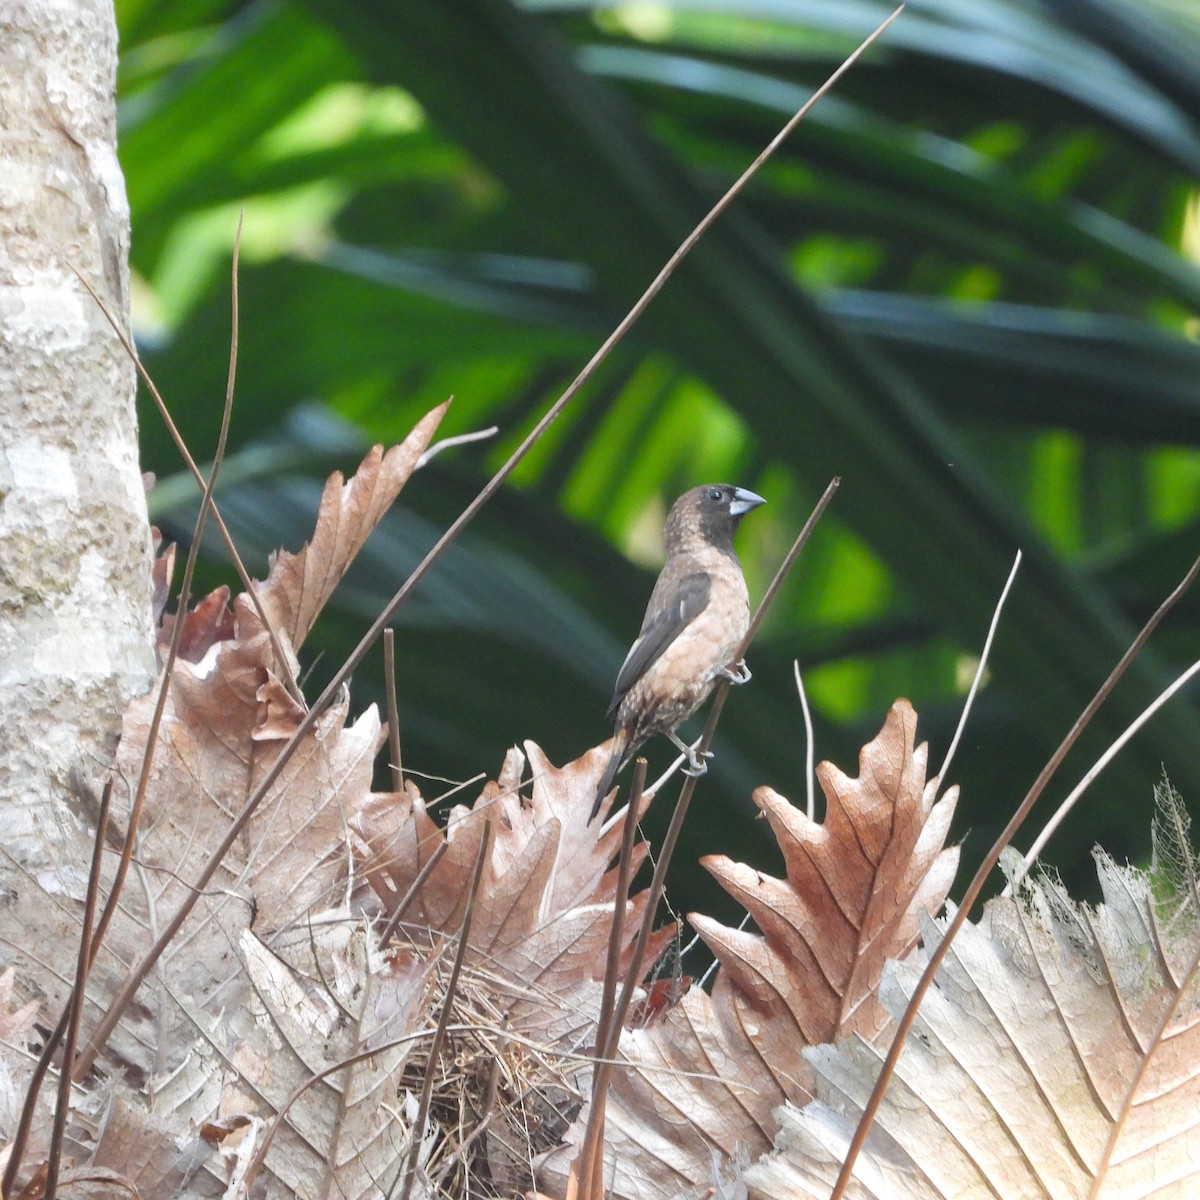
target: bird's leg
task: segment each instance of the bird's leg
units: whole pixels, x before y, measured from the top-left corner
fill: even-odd
[[[722,679],[736,685],[744,684],[752,678],[751,672],[744,660],[740,660],[734,665],[721,667],[716,674],[718,679]]]
[[[669,731],[667,735],[673,743],[687,757],[687,765],[684,769],[685,774],[697,777],[703,776],[708,771],[708,765],[705,759],[713,756],[711,751],[698,752],[697,748],[701,742],[699,738],[695,744],[691,745],[684,743],[674,731]]]

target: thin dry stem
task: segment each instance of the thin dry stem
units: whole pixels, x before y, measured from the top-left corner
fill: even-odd
[[[449,841],[441,840],[428,860],[420,870],[407,891],[398,903],[382,928],[380,935],[380,946],[387,945],[408,908],[441,858],[449,848]]]
[[[235,387],[238,338],[238,266],[242,223],[240,217],[233,249],[231,275],[231,351],[220,433],[211,471],[206,481],[181,580],[176,619],[146,740],[146,746],[115,875],[93,939],[92,954],[94,958],[115,916],[133,855],[139,823],[151,776],[151,768],[169,692],[173,672],[186,623],[185,619],[200,543],[208,517],[213,508],[212,496],[226,448]],[[72,1077],[78,1081],[90,1069],[102,1043],[94,1036],[72,1070]]]
[[[418,458],[414,470],[419,470],[428,464],[433,458],[449,448],[474,443],[492,438],[499,432],[499,426],[491,426],[484,429],[447,437],[439,440],[428,447]]]
[[[1022,558],[1022,552],[1018,550],[1014,562],[995,607],[976,670],[957,725],[945,758],[935,777],[939,782],[944,779],[952,761],[966,724],[976,695],[984,673],[1001,614],[1008,595],[1015,580]]]
[[[80,927],[79,945],[74,983],[67,1007],[67,1020],[63,1058],[48,1156],[44,1192],[45,1200],[56,1200],[64,1136],[71,1097],[71,1073],[69,1068],[75,1053],[88,976],[92,960],[92,932],[99,892],[103,857],[112,797],[113,781],[111,775],[106,781],[102,792],[93,843],[93,852]]]
[[[794,674],[805,730],[805,768],[806,814],[810,821],[815,821],[815,742],[813,722],[801,674],[799,662],[794,660]]]
[[[391,782],[393,791],[399,792],[403,790],[404,784],[402,765],[395,667],[395,631],[390,628],[385,630],[383,636],[384,666]]]
[[[617,980],[619,975],[625,911],[630,887],[633,850],[638,814],[642,806],[647,760],[639,756],[636,761],[630,796],[625,812],[612,924],[595,1041],[596,1051],[600,1058],[593,1074],[592,1103],[582,1145],[573,1169],[582,1189],[582,1196],[601,1198],[603,1194],[603,1142],[606,1099],[613,1066],[611,1047],[614,1027],[619,1031],[614,1006]]]
[[[205,477],[188,448],[154,381],[142,363],[132,342],[101,298],[88,281],[69,261],[69,266],[105,317],[150,393],[161,418],[191,475],[202,490],[206,487]],[[219,510],[213,505],[211,513],[241,584],[269,638],[275,658],[278,676],[295,700],[302,705],[303,699],[298,683],[292,675],[291,661],[284,651],[277,632],[268,617],[230,532]]]
[[[141,815],[151,776],[151,769],[173,673],[186,624],[185,618],[200,544],[213,504],[213,494],[226,449],[235,388],[239,324],[238,269],[242,221],[240,216],[233,248],[231,275],[231,346],[226,390],[217,447],[194,525],[180,586],[176,617],[167,656],[162,669],[162,681],[149,727],[142,764],[125,832],[125,838],[114,879],[93,940],[93,957],[98,950],[116,913],[133,855]]]
[[[1144,725],[1200,672],[1200,660],[1185,670],[1145,708],[1116,739],[1088,770],[1080,781],[1062,802],[1040,832],[1002,893],[1009,896],[1019,886],[1053,834],[1086,790]]]
[[[614,903],[614,916],[610,934],[595,1043],[598,1052],[602,1053],[610,1040],[617,977],[619,973],[624,920],[631,877],[633,848],[637,825],[637,818],[643,801],[647,763],[643,756],[636,759],[629,801],[625,810],[621,851],[618,863],[618,877]]]

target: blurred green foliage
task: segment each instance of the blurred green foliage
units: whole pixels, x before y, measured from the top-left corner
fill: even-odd
[[[749,657],[756,679],[731,697],[671,890],[677,904],[726,915],[694,860],[717,851],[778,867],[748,794],[764,782],[802,801],[804,745],[791,663],[799,659],[815,709],[818,754],[854,772],[856,751],[900,693],[916,704],[935,766],[944,753],[996,599],[1018,546],[1026,554],[953,775],[964,789],[955,829],[969,862],[988,844],[1131,637],[1200,550],[1200,268],[1200,12],[1161,0],[916,0],[801,127],[668,285],[638,326],[398,618],[399,689],[406,769],[454,781],[497,769],[506,746],[533,737],[561,762],[604,738],[607,692],[649,592],[664,509],[685,486],[720,478],[769,497],[739,535],[752,593],[759,594],[830,476],[843,486]],[[366,442],[398,440],[422,412],[453,393],[445,434],[499,425],[496,441],[448,452],[415,479],[334,600],[310,645],[313,676],[325,678],[409,569],[568,382],[700,215],[890,7],[869,0],[720,0],[602,5],[564,0],[253,0],[121,0],[120,143],[132,210],[137,334],[146,361],[198,457],[215,444],[228,354],[230,245],[244,208],[240,358],[230,464],[217,499],[259,573],[273,545],[298,546],[310,528],[323,474],[352,467]],[[1144,855],[1160,767],[1194,803],[1200,792],[1196,705],[1185,697],[1158,716],[1111,768],[1053,842],[1051,856],[1077,887],[1097,840],[1118,856]],[[1199,595],[1183,604],[1119,687],[1043,802],[1042,816],[1193,651]],[[151,500],[158,522],[184,538],[195,506],[167,437],[149,407],[143,411],[144,460],[164,481]],[[356,703],[380,696],[379,655],[355,680]]]

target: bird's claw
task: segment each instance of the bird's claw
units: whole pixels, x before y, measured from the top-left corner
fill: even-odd
[[[741,685],[751,680],[752,674],[744,659],[731,666],[724,666],[717,673],[719,678],[736,685]]]
[[[706,759],[714,757],[712,752],[699,750],[701,739],[690,746],[681,740],[675,731],[670,731],[667,735],[677,748],[685,756],[686,764],[682,769],[685,775],[696,777],[704,776],[708,769]]]

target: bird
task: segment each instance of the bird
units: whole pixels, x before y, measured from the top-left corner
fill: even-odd
[[[744,684],[751,676],[744,662],[732,662],[749,628],[748,590],[731,539],[743,516],[767,501],[754,492],[727,484],[707,484],[687,490],[672,506],[664,527],[666,561],[653,588],[640,631],[618,674],[606,718],[615,722],[609,762],[599,783],[589,822],[595,818],[618,773],[650,737],[663,733],[688,757],[687,773],[701,775],[708,769],[704,759],[678,737],[677,727],[703,703],[719,679]]]

